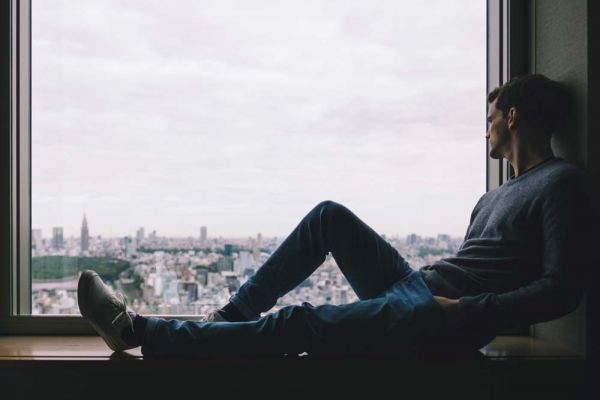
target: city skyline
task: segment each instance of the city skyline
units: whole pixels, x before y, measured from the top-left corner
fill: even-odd
[[[32,284],[32,314],[78,314],[77,290],[79,274],[86,269],[96,270],[109,285],[127,295],[134,310],[143,313],[182,315],[186,314],[203,315],[226,304],[231,295],[270,258],[283,242],[282,238],[263,238],[262,233],[237,241],[230,238],[212,238],[206,242],[199,238],[160,238],[153,231],[145,238],[143,228],[138,229],[136,238],[102,238],[88,237],[87,218],[83,218],[80,238],[63,237],[61,227],[55,227],[52,240],[42,240],[41,230],[34,230],[31,262]],[[331,253],[326,255],[323,263],[297,287],[278,299],[271,312],[286,306],[306,302],[314,304],[343,304],[359,300]],[[434,238],[412,234],[404,238],[386,238],[388,243],[398,250],[414,271],[443,258],[452,256],[461,245],[463,238],[453,238],[445,234],[439,234]],[[207,227],[201,230],[201,237],[207,233]],[[89,247],[84,250],[83,241],[88,242]]]
[[[262,233],[237,240],[233,238],[210,238],[207,225],[199,229],[200,236],[184,238],[160,237],[153,230],[146,236],[144,227],[138,228],[135,236],[110,238],[90,236],[87,215],[83,215],[79,237],[65,237],[62,227],[53,227],[51,239],[44,240],[41,229],[32,230],[31,266],[32,286],[32,314],[78,314],[77,290],[79,274],[88,268],[97,271],[110,285],[126,294],[136,312],[180,315],[187,314],[204,314],[224,305],[232,294],[270,258],[283,242],[281,237],[263,237]],[[328,303],[341,304],[354,301],[358,299],[332,254],[328,252],[323,263],[297,287],[279,299],[272,310],[306,301],[316,304]],[[446,234],[439,234],[435,237],[427,237],[411,234],[404,238],[384,237],[390,245],[397,249],[412,269],[417,270],[442,258],[452,256],[462,244],[462,238],[454,238]]]
[[[378,233],[435,235],[439,231],[461,237],[466,231],[471,211],[485,190],[485,2],[462,1],[382,2],[347,1],[211,2],[180,0],[167,3],[160,1],[32,1],[32,227],[48,232],[56,225],[66,232],[77,232],[84,212],[93,223],[90,235],[133,236],[140,225],[169,237],[197,236],[199,226],[210,226],[211,236],[286,236],[314,206],[325,199],[342,203]]]
[[[86,214],[84,214],[80,229],[81,247],[82,252],[86,251],[90,245],[88,241],[90,237],[116,238],[130,237],[140,241],[145,238],[145,227],[141,226],[136,229],[135,234],[108,236],[100,234],[94,235],[90,235],[89,231],[89,227]],[[220,238],[223,239],[229,238],[234,239],[241,239],[252,238],[252,235],[240,236],[212,236],[208,235],[208,226],[199,226],[200,235],[166,236],[161,235],[155,230],[149,231],[149,235],[156,235],[157,237],[178,238],[184,239],[189,238],[196,238],[203,241]],[[40,228],[32,228],[32,244],[37,240],[46,238],[54,240],[58,231],[62,242],[66,238],[73,238],[77,235],[69,235],[65,234],[64,226],[54,226],[51,228],[52,234],[44,236],[44,230]],[[426,235],[415,232],[411,232],[404,235],[397,234],[388,234],[382,233],[387,237],[407,237],[414,236],[430,238],[432,237],[449,236],[455,238],[461,238],[464,236],[458,235],[453,235],[443,232],[439,232],[433,235]],[[265,236],[260,232],[256,232],[255,235],[259,244],[262,238],[279,238],[286,237],[281,235]]]

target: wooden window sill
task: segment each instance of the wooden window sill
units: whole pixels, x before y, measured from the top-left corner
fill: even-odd
[[[114,353],[108,348],[100,337],[94,336],[5,336],[0,338],[0,362],[7,360],[86,360],[106,361],[118,359],[138,361],[143,359],[140,348],[132,349],[122,353]],[[576,353],[561,345],[530,337],[520,336],[498,336],[495,340],[480,350],[483,359],[492,360],[521,359],[558,359],[562,360],[569,359],[575,360],[579,359],[583,360],[584,356]]]
[[[585,373],[584,357],[559,346],[529,337],[499,336],[472,358],[458,359],[363,360],[359,359],[321,360],[308,357],[241,360],[212,359],[207,360],[143,358],[139,348],[120,353],[113,353],[98,336],[5,336],[0,338],[0,393],[19,393],[9,398],[114,398],[115,393],[135,392],[135,398],[172,398],[176,387],[177,397],[202,395],[253,398],[262,398],[267,393],[301,393],[303,397],[311,397],[316,393],[333,398],[366,398],[376,395],[380,397],[402,389],[403,393],[416,393],[421,398],[443,398],[453,394],[464,400],[477,399],[515,398],[514,393],[534,393],[547,400],[570,398],[574,390],[582,386]]]

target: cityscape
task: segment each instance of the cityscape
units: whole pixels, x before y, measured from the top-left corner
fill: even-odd
[[[237,238],[209,237],[207,226],[201,226],[198,237],[177,238],[160,236],[156,231],[146,232],[144,227],[140,227],[134,236],[111,238],[91,235],[87,219],[84,214],[79,236],[65,237],[62,227],[54,227],[49,237],[44,235],[41,229],[32,229],[31,245],[32,293],[32,314],[79,314],[77,303],[77,283],[80,272],[87,269],[96,270],[102,278],[113,290],[122,292],[128,297],[128,304],[135,312],[148,315],[204,315],[226,304],[228,300],[267,260],[286,237],[264,237],[258,232],[255,237]],[[307,279],[280,299],[269,312],[274,312],[283,307],[308,302],[314,305],[351,303],[359,299],[339,269],[333,257],[329,253],[322,265]],[[380,235],[389,243],[416,269],[455,254],[464,239],[444,234],[428,237],[411,234],[405,237]]]

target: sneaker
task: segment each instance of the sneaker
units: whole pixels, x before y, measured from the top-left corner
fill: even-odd
[[[133,330],[133,318],[136,314],[126,308],[126,297],[120,293],[113,293],[111,289],[105,284],[97,273],[88,269],[82,273],[79,279],[78,286],[78,302],[80,311],[82,315],[91,325],[113,351],[121,351],[136,347],[126,343],[123,338],[123,332],[127,329]]]
[[[217,309],[215,310],[206,315],[202,316],[201,320],[199,321],[206,322],[229,322],[224,318],[222,316]]]

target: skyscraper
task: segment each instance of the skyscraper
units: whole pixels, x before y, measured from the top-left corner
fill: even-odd
[[[257,236],[255,244],[252,252],[252,256],[255,262],[258,263],[260,259],[260,253],[262,246],[262,234],[257,232]]]
[[[411,234],[409,234],[406,238],[406,244],[409,245],[416,245],[420,243],[421,241],[421,237],[413,233]]]
[[[81,230],[81,252],[83,253],[89,250],[89,236],[88,225],[85,213],[84,215]]]
[[[137,246],[140,246],[141,242],[143,241],[145,236],[145,232],[143,227],[141,227],[137,230],[136,235],[136,242]]]
[[[205,243],[207,239],[207,227],[205,226],[201,226],[201,233],[200,238],[203,243]]]
[[[61,227],[53,227],[52,232],[53,232],[52,239],[52,247],[56,250],[62,249],[64,245],[63,232],[63,228]]]

